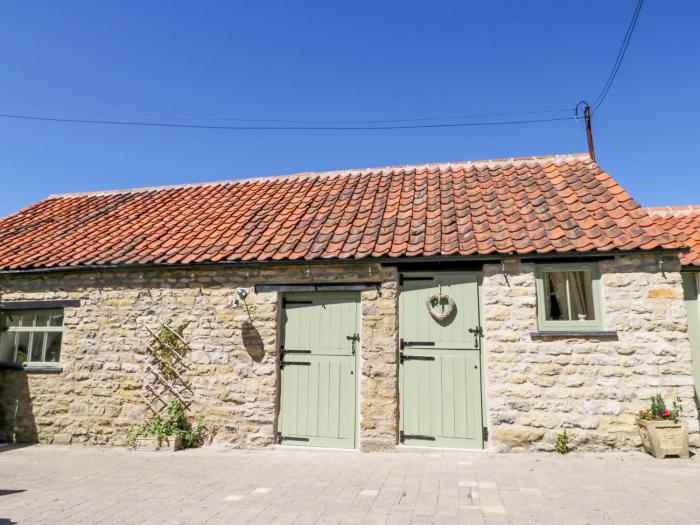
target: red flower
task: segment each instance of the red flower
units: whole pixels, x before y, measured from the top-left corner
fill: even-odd
[[[666,417],[670,415],[670,411],[669,410],[665,410],[661,415],[662,417]]]

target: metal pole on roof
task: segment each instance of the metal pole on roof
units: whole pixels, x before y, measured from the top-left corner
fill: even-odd
[[[595,153],[592,134],[591,121],[591,115],[590,108],[587,103],[584,109],[584,115],[588,146],[590,158],[595,162]]]
[[[593,141],[591,122],[591,113],[589,104],[585,101],[582,100],[576,105],[575,112],[576,117],[578,118],[579,106],[584,105],[583,113],[585,124],[587,139],[589,155],[591,159],[595,162],[595,151]]]

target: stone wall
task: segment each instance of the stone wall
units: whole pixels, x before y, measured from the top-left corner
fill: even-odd
[[[161,320],[172,326],[182,326],[192,349],[190,381],[195,394],[192,415],[202,415],[214,441],[244,448],[260,448],[275,441],[278,400],[278,353],[281,318],[280,293],[252,293],[254,284],[293,282],[379,282],[378,289],[361,293],[361,336],[359,402],[360,449],[367,451],[393,449],[398,441],[398,289],[396,269],[366,263],[330,264],[266,265],[189,270],[93,271],[0,278],[3,301],[80,299],[81,307],[66,308],[61,373],[41,374],[14,370],[0,371],[0,440],[121,445],[128,425],[141,421],[145,414],[140,359],[144,341],[149,339],[143,325],[156,327]],[[657,391],[670,400],[679,398],[692,433],[691,443],[700,445],[680,270],[677,262],[668,259],[661,273],[657,256],[628,256],[600,262],[605,331],[616,331],[615,337],[531,337],[537,326],[534,265],[513,261],[505,265],[506,276],[500,264],[485,265],[480,293],[483,303],[486,423],[490,431],[489,447],[497,451],[552,450],[557,433],[566,428],[577,449],[592,450],[636,447],[639,443],[633,417]],[[244,308],[230,308],[230,302],[239,286],[249,290],[248,303],[252,324]]]
[[[692,444],[699,446],[697,412],[693,397],[694,390],[691,369],[691,358],[679,263],[670,259],[665,260],[664,273],[660,270],[658,256],[623,256],[600,262],[604,329],[617,332],[616,337],[598,338],[531,337],[531,333],[537,331],[536,296],[534,264],[506,263],[504,276],[501,265],[485,265],[482,293],[485,342],[487,414],[493,448],[497,450],[552,450],[557,434],[566,428],[574,447],[583,450],[625,449],[638,446],[640,442],[634,423],[635,416],[641,408],[646,408],[652,395],[660,392],[668,402],[678,397],[682,405],[682,416],[688,418]]]
[[[361,441],[371,450],[395,445],[397,408],[393,391],[396,380],[396,272],[368,264],[324,265],[283,265],[187,270],[109,271],[77,272],[1,278],[2,301],[80,299],[81,307],[65,308],[64,333],[61,355],[63,372],[46,374],[9,370],[0,372],[0,440],[119,445],[124,442],[128,425],[142,421],[146,413],[141,394],[143,390],[141,355],[144,342],[150,339],[143,326],[157,327],[160,320],[174,327],[183,326],[185,339],[190,343],[192,371],[188,376],[194,393],[193,415],[202,415],[214,441],[251,449],[273,444],[276,430],[280,301],[278,292],[254,294],[252,287],[259,283],[384,281],[379,291],[362,293],[362,384],[360,414]],[[245,309],[229,307],[238,287],[247,288],[251,323]]]
[[[394,275],[390,273],[379,291],[363,292],[361,317],[362,343],[360,398],[360,414],[361,450],[366,451],[384,450],[396,447],[398,434],[398,332],[398,286]]]

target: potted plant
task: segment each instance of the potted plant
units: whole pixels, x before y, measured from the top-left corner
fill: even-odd
[[[201,416],[192,422],[186,417],[184,408],[177,398],[171,398],[163,415],[154,417],[142,425],[131,425],[127,431],[127,445],[136,450],[165,450],[174,451],[200,445],[203,438],[204,429],[203,420]]]
[[[687,422],[679,420],[679,407],[675,401],[671,410],[667,409],[662,396],[658,394],[652,397],[650,409],[641,409],[636,421],[644,449],[656,458],[663,458],[669,455],[677,455],[683,458],[689,458],[688,433]]]

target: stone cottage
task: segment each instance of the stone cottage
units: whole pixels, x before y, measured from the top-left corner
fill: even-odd
[[[688,246],[639,205],[586,154],[328,172],[191,185],[52,196],[0,221],[0,363],[0,440],[123,445],[126,427],[147,417],[144,356],[151,332],[161,326],[180,327],[188,348],[186,377],[191,393],[190,413],[203,416],[212,441],[250,449],[278,444],[382,450],[408,445],[510,451],[552,449],[557,434],[565,428],[579,450],[625,449],[639,445],[633,418],[654,393],[678,400],[689,423],[692,444],[699,445],[689,335],[680,258]]]
[[[647,209],[658,225],[670,236],[683,245],[688,247],[688,251],[681,255],[682,273],[684,296],[689,326],[689,337],[692,349],[693,372],[696,391],[695,397],[697,406],[700,406],[700,401],[698,397],[698,389],[700,389],[700,308],[698,304],[700,297],[700,206],[678,206],[676,207],[653,208]]]

